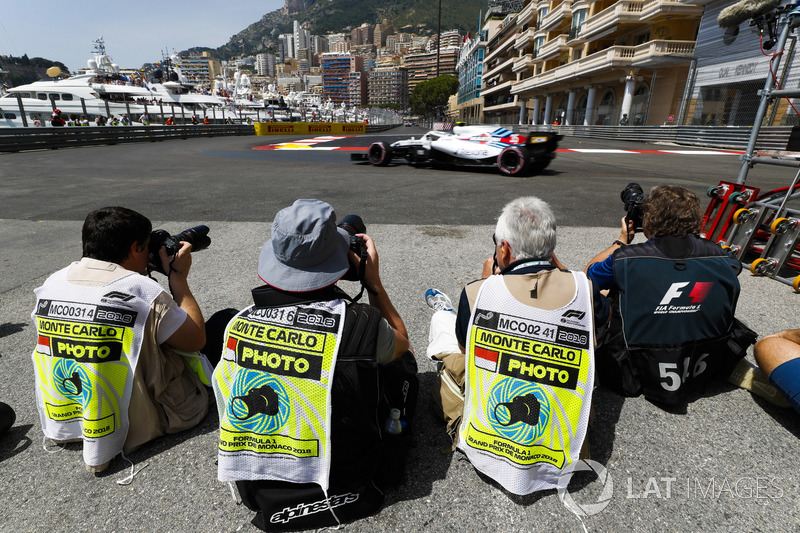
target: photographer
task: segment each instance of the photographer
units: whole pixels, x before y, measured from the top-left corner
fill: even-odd
[[[220,422],[218,470],[220,481],[236,481],[246,507],[258,512],[254,523],[261,528],[281,523],[292,529],[332,525],[373,513],[383,502],[382,470],[392,462],[402,467],[403,445],[400,450],[387,448],[390,430],[383,432],[390,408],[398,408],[407,421],[399,433],[409,430],[416,397],[416,366],[405,325],[392,303],[379,276],[379,258],[375,244],[358,217],[355,225],[337,224],[333,207],[319,200],[302,199],[276,213],[270,237],[261,250],[256,273],[266,284],[252,290],[253,305],[237,313],[228,324],[220,362],[213,377]],[[359,280],[369,294],[369,305],[357,304],[336,284],[340,279]],[[284,510],[319,505],[321,501],[329,506],[314,514],[283,517]],[[258,452],[269,443],[281,443],[288,446],[272,453]],[[339,501],[334,495],[352,496]]]
[[[147,277],[152,225],[145,216],[124,207],[107,207],[89,213],[82,228],[83,258],[50,276],[36,291],[37,302],[32,314],[38,333],[38,343],[32,355],[36,376],[36,397],[45,436],[57,442],[82,440],[84,461],[89,472],[102,472],[119,452],[129,453],[154,438],[194,427],[205,417],[208,407],[208,393],[201,380],[185,362],[185,357],[202,358],[202,354],[180,354],[175,351],[192,352],[204,347],[206,336],[202,313],[186,281],[192,263],[191,244],[184,241],[173,257],[168,257],[163,246],[158,250],[158,259],[168,276],[172,296],[155,281]]]
[[[718,245],[700,237],[701,209],[697,196],[686,188],[669,185],[657,185],[646,197],[637,184],[631,184],[621,193],[629,215],[623,219],[618,239],[588,263],[586,273],[602,289],[611,289],[609,297],[612,302],[612,319],[606,336],[600,338],[597,353],[597,369],[600,383],[628,396],[643,394],[648,398],[665,403],[681,403],[702,392],[709,377],[715,374],[726,377],[743,355],[750,340],[744,341],[744,350],[732,350],[729,341],[733,333],[738,337],[734,315],[739,294],[738,274],[741,269],[739,262],[729,258]],[[648,240],[641,244],[629,245],[639,227]]]
[[[463,289],[456,314],[448,296],[435,289],[428,289],[425,300],[435,312],[432,318],[427,353],[440,367],[441,386],[434,393],[434,405],[448,424],[447,431],[477,469],[495,480],[510,492],[522,495],[554,487],[561,470],[578,459],[586,433],[594,378],[594,328],[607,322],[608,304],[582,272],[567,271],[555,258],[556,228],[554,215],[548,204],[536,197],[520,197],[505,205],[497,221],[493,239],[494,256],[484,262],[483,279],[470,283]],[[561,468],[548,459],[528,460],[544,448],[561,458]],[[564,406],[548,412],[548,405]]]

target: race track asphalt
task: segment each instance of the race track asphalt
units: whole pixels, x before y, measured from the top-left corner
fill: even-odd
[[[0,329],[0,400],[15,407],[18,422],[0,442],[0,531],[254,531],[249,510],[233,502],[228,487],[216,479],[215,450],[218,420],[214,410],[195,430],[158,439],[130,456],[138,468],[148,465],[127,487],[115,482],[128,474],[127,463],[117,457],[107,472],[97,475],[84,472],[79,444],[45,451],[34,396],[30,354],[36,334],[29,316],[34,303],[33,291],[50,273],[80,257],[80,228],[84,215],[95,206],[124,203],[148,215],[156,226],[175,232],[201,222],[211,226],[212,248],[195,255],[189,282],[207,316],[216,309],[248,305],[249,289],[257,285],[256,260],[275,212],[300,196],[317,196],[332,202],[340,215],[362,213],[379,249],[383,282],[408,327],[419,365],[421,388],[414,447],[409,458],[406,484],[386,494],[386,505],[378,514],[345,526],[350,532],[584,531],[553,490],[524,497],[512,496],[478,474],[460,453],[442,453],[448,442],[442,423],[431,414],[428,391],[437,383],[433,365],[425,357],[430,314],[422,296],[428,287],[437,287],[456,299],[462,285],[478,277],[482,260],[491,251],[492,222],[503,204],[518,194],[538,194],[553,204],[559,222],[557,255],[567,266],[578,269],[617,237],[622,208],[618,193],[628,181],[683,183],[702,194],[706,187],[734,176],[739,164],[735,156],[561,153],[543,177],[516,180],[485,172],[437,171],[399,166],[377,169],[348,162],[346,153],[256,151],[249,148],[278,141],[261,137],[210,139],[0,155],[0,240],[3,244]],[[588,436],[593,460],[608,470],[606,487],[588,473],[575,476],[568,493],[579,505],[606,503],[601,511],[583,519],[589,531],[639,532],[688,531],[800,531],[800,482],[797,474],[800,415],[720,382],[684,410],[667,411],[641,398],[623,398],[599,387],[594,394],[595,419]],[[737,315],[761,335],[797,326],[797,295],[788,286],[744,272],[739,277],[742,286]],[[646,145],[565,139],[561,147],[654,149]],[[755,169],[752,181],[765,188],[788,184],[792,176]]]

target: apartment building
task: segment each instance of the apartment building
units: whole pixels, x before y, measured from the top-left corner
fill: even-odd
[[[406,69],[393,66],[378,66],[369,73],[368,82],[368,102],[370,106],[377,105],[395,104],[400,106],[404,109],[408,107],[408,74]]]
[[[367,73],[363,71],[351,71],[349,74],[348,88],[349,86],[349,104],[355,106],[364,106],[367,102]]]
[[[322,54],[320,57],[322,71],[323,93],[325,99],[330,98],[333,103],[337,104],[341,103],[350,104],[351,93],[350,72],[363,72],[363,59],[359,56],[352,55],[349,53],[339,53],[332,52]]]
[[[513,68],[518,54],[514,46],[519,29],[517,25],[518,13],[523,4],[521,0],[514,2],[491,2],[485,20],[485,27],[491,20],[495,21],[494,32],[487,40],[483,70],[481,94],[484,100],[483,123],[516,123],[519,119],[521,107],[517,96],[511,93],[512,86],[519,79]]]
[[[179,65],[183,73],[188,79],[203,82],[209,82],[213,80],[222,73],[222,70],[220,61],[212,57],[209,52],[202,52],[200,57],[181,58]]]
[[[435,50],[430,52],[412,54],[412,53],[405,55],[403,59],[403,66],[408,70],[408,78],[409,92],[413,92],[414,87],[419,83],[437,76],[437,60],[439,67],[438,75],[456,74],[456,66],[460,49],[459,47],[449,47],[439,51]]]
[[[510,119],[516,110],[520,123],[547,124],[662,124],[677,116],[695,50],[697,32],[703,8],[678,0],[601,0],[590,3],[586,0],[525,0],[524,6],[514,17],[513,28],[504,33],[503,43],[488,53],[483,95],[487,100],[484,111]]]

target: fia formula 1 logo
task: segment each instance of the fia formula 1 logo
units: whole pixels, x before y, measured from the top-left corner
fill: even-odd
[[[702,302],[706,299],[708,295],[714,286],[713,282],[676,282],[671,284],[654,310],[655,314],[695,312],[699,310]],[[673,302],[678,299],[675,305]],[[687,288],[691,285],[691,289]]]
[[[699,304],[704,301],[713,286],[713,282],[695,282],[694,285],[688,295],[692,304]],[[668,305],[675,299],[681,297],[685,292],[684,288],[692,282],[677,282],[672,284],[663,297],[659,304],[660,305]]]

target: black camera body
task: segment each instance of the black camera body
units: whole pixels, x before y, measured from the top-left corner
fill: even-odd
[[[500,407],[506,409],[509,421],[502,425],[507,427],[520,422],[531,426],[535,426],[539,423],[540,403],[534,394],[528,394],[526,395],[514,397],[511,402],[501,403],[495,407],[495,418],[499,420],[497,416],[497,411]]]
[[[642,188],[638,183],[632,182],[627,185],[622,191],[620,195],[622,201],[626,212],[626,221],[633,221],[635,231],[642,231],[643,219],[643,214],[642,207],[648,196],[644,192]]]
[[[349,244],[350,250],[360,258],[361,263],[365,262],[367,258],[367,252],[366,243],[364,239],[355,235],[360,234],[366,234],[366,227],[360,216],[352,214],[343,218],[338,227],[343,229],[350,235]],[[361,281],[361,276],[359,272],[359,268],[351,264],[349,269],[342,279],[350,281]]]
[[[163,245],[168,256],[173,256],[182,248],[181,241],[189,242],[192,246],[192,252],[200,251],[209,247],[211,240],[208,234],[210,230],[206,225],[198,225],[185,230],[175,235],[171,235],[166,231],[162,229],[154,230],[150,235],[148,268],[152,271],[156,271],[166,275],[163,268],[158,252]]]
[[[231,402],[237,401],[242,402],[245,412],[244,416],[233,415],[239,420],[243,420],[261,414],[269,416],[276,416],[279,412],[279,395],[270,385],[266,384],[259,387],[250,389],[246,395],[233,397]]]

